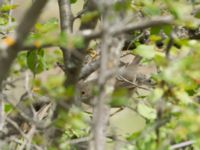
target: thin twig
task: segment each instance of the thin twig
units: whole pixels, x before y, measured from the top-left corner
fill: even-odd
[[[115,28],[111,28],[111,34],[115,36],[118,35],[125,33],[130,33],[137,30],[141,30],[146,29],[152,27],[164,25],[171,24],[175,23],[172,21],[174,21],[172,16],[159,16],[161,17],[157,17],[149,19],[145,19],[136,23],[130,23],[122,26],[118,26]],[[95,30],[90,30],[86,29],[88,30],[83,30],[81,33],[82,36],[88,39],[92,39],[101,37],[104,31],[103,30],[99,30],[93,31]]]
[[[122,111],[122,110],[125,108],[121,107],[119,108],[114,112],[111,114],[110,113],[110,117],[111,117]]]
[[[135,87],[149,91],[150,91],[150,89],[140,86],[130,81],[121,75],[119,75],[120,78],[126,82],[129,83]]]
[[[23,137],[23,138],[27,139],[27,136],[26,135],[17,124],[17,123],[7,116],[6,119],[6,121],[14,127]]]
[[[58,47],[60,46],[55,44],[49,43],[47,44],[43,44],[38,46],[34,45],[26,45],[22,46],[21,51],[27,51],[28,49],[28,51],[42,48],[49,48],[54,47]]]
[[[173,17],[171,16],[161,16],[163,17],[159,16],[161,17],[156,17],[149,19],[145,19],[147,20],[140,21],[137,23],[131,23],[124,26],[121,26],[117,28],[112,29],[112,27],[111,29],[112,31],[110,32],[114,35],[117,35],[123,33],[129,33],[136,30],[141,30],[152,27],[157,26],[169,24],[173,24]]]
[[[82,10],[78,12],[76,16],[74,16],[73,20],[75,20],[81,17],[87,10],[87,8],[83,8]]]
[[[183,149],[190,146],[196,142],[192,140],[193,141],[186,141],[181,143],[175,144],[170,147],[170,150],[181,149]]]
[[[174,33],[172,32],[169,38],[169,40],[165,49],[165,55],[167,59],[170,59],[170,51],[174,43]]]
[[[75,139],[71,139],[71,140],[65,142],[71,145],[73,145],[83,142],[88,142],[90,139],[91,141],[92,135],[90,135],[88,136]]]

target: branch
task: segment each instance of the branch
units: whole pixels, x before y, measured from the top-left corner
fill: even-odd
[[[59,10],[60,17],[61,31],[63,32],[68,31],[69,33],[72,32],[73,28],[73,16],[71,8],[71,4],[70,4],[69,0],[58,0]]]
[[[111,31],[113,35],[117,35],[126,32],[131,32],[136,30],[140,30],[151,27],[164,25],[167,24],[171,24],[173,20],[172,21],[172,17],[168,16],[164,17],[160,17],[154,18],[151,20],[141,21],[136,24],[129,24],[120,28],[116,28],[111,30]],[[95,31],[90,29],[86,29],[81,32],[81,34],[77,34],[77,36],[81,36],[80,35],[89,40],[93,39],[98,38],[101,36],[103,31],[101,30]],[[66,30],[67,28],[68,27],[64,24],[67,24],[65,20],[67,20],[65,19],[62,22],[61,20],[61,25],[62,31]],[[39,47],[32,45],[30,46],[25,46],[21,48],[23,49],[34,49]],[[47,47],[50,47],[55,46],[50,44],[40,45],[45,48]],[[62,17],[65,18],[64,16]]]
[[[14,127],[22,136],[23,137],[26,139],[27,139],[27,137],[25,133],[24,133],[22,129],[21,131],[21,129],[15,121],[8,117],[6,117],[6,121]]]
[[[28,49],[28,51],[42,48],[48,48],[55,47],[59,47],[59,45],[51,44],[44,44],[39,46],[31,45],[25,45],[21,47],[21,51],[27,51]]]
[[[100,64],[100,60],[99,59],[95,61],[88,64],[82,68],[79,78],[81,79],[85,79],[86,78],[92,73],[96,70],[97,70],[98,67],[99,69]]]
[[[71,33],[73,28],[73,17],[71,9],[71,6],[69,0],[58,0],[59,11],[60,19],[61,32],[65,34],[68,32],[69,33]],[[62,49],[63,57],[64,65],[63,70],[66,75],[67,75],[67,74],[66,70],[69,57],[69,53],[67,49],[64,47],[60,47],[61,51]]]
[[[81,16],[88,10],[85,8],[83,9],[82,10],[78,12],[76,16],[74,16],[73,20],[75,20],[79,18],[81,18]]]
[[[173,24],[173,17],[171,16],[160,16],[158,17],[152,18],[151,20],[147,19],[142,21],[140,21],[137,23],[131,23],[127,25],[123,26],[119,28],[114,28],[112,29],[111,27],[111,31],[113,35],[118,35],[124,33],[130,33],[137,30],[142,30],[148,28],[157,26],[168,25]]]
[[[78,143],[87,142],[93,137],[90,135],[88,136],[75,139],[71,139],[71,140],[65,142],[71,145],[80,144]]]
[[[190,146],[196,142],[194,141],[184,141],[186,142],[179,143],[171,146],[170,149],[171,150],[179,149],[183,149]]]
[[[133,82],[127,79],[121,75],[119,73],[119,78],[122,78],[117,80],[121,81],[122,80],[132,85],[132,87],[134,87],[142,89],[148,91],[150,91],[150,89],[142,86],[140,86]],[[137,78],[136,77],[136,79],[137,79]]]
[[[115,36],[118,35],[125,33],[130,33],[137,30],[143,30],[152,27],[166,25],[170,25],[174,23],[173,17],[171,16],[160,16],[158,17],[157,17],[140,21],[136,23],[130,23],[126,25],[122,26],[116,26],[116,28],[111,28],[111,34]],[[81,35],[87,39],[92,39],[101,37],[104,31],[102,30],[93,31],[95,30],[90,30],[86,29],[88,30],[83,30],[81,33]]]
[[[80,74],[79,79],[85,79],[92,73],[99,68],[100,64],[100,60],[99,59],[97,60],[92,62],[84,66],[81,70]],[[65,72],[65,68],[64,65],[58,62],[57,63],[58,67],[60,67],[63,72]]]
[[[87,48],[91,39],[87,39],[83,37],[84,42],[84,46],[83,48],[71,49],[67,51],[69,52],[73,52],[69,54],[65,54],[69,56],[65,56],[64,54],[64,59],[65,73],[67,77],[67,79],[65,83],[65,86],[77,85],[75,84],[78,82],[81,69],[84,58],[86,54],[86,51],[85,51]],[[90,29],[94,29],[95,28],[97,23],[98,17],[96,17],[92,21],[85,23],[86,22],[82,22],[80,26],[80,30]],[[85,4],[84,8],[82,9],[86,9],[88,12],[96,10],[96,6],[92,1],[90,2]],[[74,53],[75,51],[82,55],[80,56],[82,57],[76,57],[78,56]]]
[[[113,76],[107,76],[108,73],[112,68],[114,72],[117,72],[118,64],[119,64],[120,52],[124,44],[124,40],[117,38],[112,38],[110,34],[106,34],[103,36],[101,48],[102,52],[101,54],[100,71],[98,83],[99,89],[99,95],[95,103],[94,107],[93,120],[93,125],[94,123],[93,130],[94,140],[92,141],[90,145],[90,149],[102,150],[105,148],[106,136],[106,129],[109,117],[109,108],[107,105],[108,102],[114,89],[115,81],[116,81],[113,74]]]
[[[48,0],[36,0],[31,7],[27,12],[19,25],[16,30],[14,35],[6,38],[0,43],[0,71],[1,69],[0,77],[0,85],[1,85],[3,80],[7,77],[9,70],[12,64],[12,63],[16,57],[18,52],[19,52],[22,45],[28,34],[34,25],[36,21],[41,13]]]
[[[31,7],[27,12],[22,20],[19,25],[16,31],[18,44],[21,45],[24,40],[25,40],[29,33],[32,28],[36,22],[42,11],[44,7],[48,1],[49,0],[36,0]]]

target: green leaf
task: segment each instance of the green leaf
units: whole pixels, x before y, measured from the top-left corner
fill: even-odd
[[[156,54],[154,58],[155,63],[159,66],[166,66],[168,62],[164,54],[162,53],[156,53]]]
[[[37,33],[46,33],[55,29],[58,27],[58,20],[55,18],[51,18],[51,19],[47,21],[47,22],[43,24],[39,23],[36,24],[35,27]]]
[[[81,18],[81,22],[83,23],[87,23],[91,21],[99,16],[99,12],[98,11],[94,11],[92,12],[88,12],[84,14]]]
[[[61,34],[59,36],[58,41],[59,45],[64,46],[62,47],[66,47],[67,40],[67,36],[65,32],[61,32]]]
[[[11,104],[7,103],[4,105],[4,111],[7,113],[13,110],[13,108]]]
[[[164,27],[163,25],[163,30],[165,34],[169,36],[171,33],[173,29],[174,28],[170,25],[165,25]]]
[[[109,104],[110,104],[111,107],[119,107],[127,105],[127,101],[128,103],[127,99],[129,99],[127,97],[128,91],[125,89],[118,89],[115,91],[114,92],[112,96],[112,99]]]
[[[64,81],[64,76],[62,75],[57,75],[55,76],[54,74],[53,76],[49,76],[47,79],[47,82],[44,83],[44,86],[48,89],[54,89],[62,86],[62,85]]]
[[[168,8],[172,15],[177,19],[181,19],[183,20],[187,18],[189,14],[189,12],[191,12],[193,8],[192,9],[192,5],[189,5],[186,3],[178,1],[165,0],[167,5],[168,5]]]
[[[38,56],[43,57],[44,55],[44,50],[43,49],[39,49],[38,52]]]
[[[125,106],[127,103],[127,98],[123,97],[115,97],[111,99],[113,100],[109,103],[111,107],[118,107]]]
[[[37,60],[37,55],[36,50],[31,50],[33,51],[29,51],[27,54],[27,64],[29,69],[34,73],[35,73],[36,65],[36,60],[37,62],[36,58]]]
[[[188,93],[182,90],[174,90],[174,92],[176,96],[179,100],[185,104],[188,104],[193,102],[191,98],[188,94]]]
[[[46,65],[44,57],[44,50],[42,49],[38,49],[40,50],[32,50],[27,53],[27,62],[28,68],[34,73],[32,74],[37,74],[42,72],[44,69],[45,71]]]
[[[163,89],[159,88],[158,88],[154,89],[154,90],[150,96],[149,99],[152,101],[157,101],[158,100],[162,97],[164,93]]]
[[[151,27],[150,31],[151,35],[154,34],[159,34],[161,30],[161,25],[160,27],[158,26],[154,27]]]
[[[195,12],[195,17],[198,18],[200,18],[200,12],[199,10],[196,14]]]
[[[114,4],[114,7],[115,11],[125,11],[129,9],[130,7],[131,9],[131,0],[127,0],[123,1],[119,1]]]
[[[18,5],[3,5],[0,9],[0,11],[5,12],[7,12],[11,10],[16,8]]]
[[[137,138],[137,136],[138,138],[140,134],[141,136],[141,131],[137,131],[139,132],[135,132],[131,134],[131,135],[126,138],[128,141],[131,141]]]
[[[143,10],[144,13],[149,16],[155,16],[160,15],[161,11],[160,13],[160,8],[154,5],[147,5],[149,6],[145,6]]]
[[[139,45],[133,52],[133,53],[148,59],[150,59],[154,57],[156,52],[155,51],[154,46],[150,45]]]
[[[139,105],[138,103],[137,109],[138,113],[143,116],[143,117],[147,119],[152,120],[156,119],[156,110],[142,103],[140,103]]]
[[[83,48],[84,46],[84,42],[82,37],[77,37],[73,38],[73,43],[75,48]]]
[[[196,77],[191,75],[195,75],[189,72],[194,72],[196,75],[195,71],[196,72],[195,70],[199,70],[199,63],[197,63],[195,57],[188,56],[181,59],[174,61],[176,62],[171,62],[165,70],[163,70],[163,74],[162,74],[163,79],[169,83],[177,86],[186,90],[194,89],[197,86],[194,81],[191,77]]]
[[[71,96],[73,93],[73,89],[70,87],[69,87],[66,89],[63,85],[63,84],[65,80],[65,76],[62,74],[59,74],[55,75],[49,75],[46,80],[47,81],[42,84],[44,90],[40,92],[47,93],[52,97],[53,97],[57,100],[64,99],[66,100],[67,98],[71,97]]]
[[[9,22],[8,21],[6,18],[0,17],[0,25],[5,25]]]
[[[70,0],[70,3],[73,4],[77,2],[77,0]]]
[[[26,59],[27,53],[25,52],[20,52],[17,57],[17,63],[21,66],[19,67],[23,68],[27,67],[27,64]]]
[[[66,95],[70,97],[72,97],[74,95],[75,87],[73,86],[68,86],[66,90]]]
[[[155,42],[163,40],[162,39],[162,37],[158,35],[153,34],[153,36],[152,34],[149,38],[150,41]]]
[[[58,23],[57,19],[52,18],[45,23],[44,24],[38,23],[35,26],[34,32],[31,33],[28,37],[25,42],[25,46],[34,45],[36,48],[40,48],[42,44],[43,45],[49,45],[47,44],[54,45],[55,43],[55,46],[59,45],[59,38],[57,38],[57,34],[56,32],[58,28]]]

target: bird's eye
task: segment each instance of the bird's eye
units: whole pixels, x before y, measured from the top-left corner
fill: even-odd
[[[81,94],[84,95],[85,93],[85,91],[82,91]]]

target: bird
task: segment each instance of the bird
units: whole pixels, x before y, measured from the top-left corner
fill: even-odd
[[[132,92],[133,89],[142,88],[140,89],[148,90],[148,87],[146,86],[152,86],[151,75],[157,72],[157,69],[155,65],[147,65],[139,64],[139,63],[142,58],[140,57],[136,57],[131,63],[124,65],[119,68],[119,70],[116,75],[115,74],[116,80],[115,89],[124,88]],[[97,84],[98,77],[88,81],[87,80],[85,81],[81,80],[78,84],[79,93],[81,101],[87,104],[91,105],[92,103],[92,101],[91,101],[94,96],[95,91],[95,87]]]

